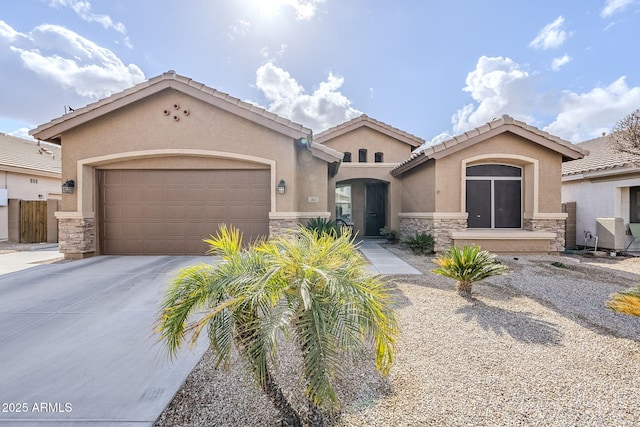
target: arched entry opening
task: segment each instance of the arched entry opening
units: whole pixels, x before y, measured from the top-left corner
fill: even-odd
[[[380,229],[388,225],[389,221],[389,182],[373,179],[351,179],[336,183],[335,198],[335,218],[353,226],[354,230],[362,237],[375,237],[380,236]]]

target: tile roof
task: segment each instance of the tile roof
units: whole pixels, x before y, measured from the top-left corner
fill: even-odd
[[[17,169],[24,170],[25,173],[42,172],[57,174],[61,174],[61,151],[59,146],[15,137],[4,133],[0,132],[0,170],[13,170]]]
[[[365,126],[379,131],[408,144],[413,147],[418,147],[425,143],[423,139],[389,125],[381,121],[376,120],[365,115],[362,115],[351,120],[335,126],[315,135],[314,140],[319,143],[323,143],[331,139],[361,127]]]
[[[428,160],[441,158],[498,134],[508,131],[532,140],[539,144],[562,154],[564,160],[572,160],[581,158],[588,153],[578,146],[523,122],[514,119],[507,115],[503,116],[476,128],[437,144],[416,151],[406,160],[400,164],[391,171],[392,175],[398,175]]]
[[[610,171],[611,173],[622,172],[628,172],[628,168],[633,167],[637,167],[638,157],[631,154],[616,152],[609,147],[610,135],[600,137],[577,144],[581,148],[589,151],[590,154],[581,159],[565,162],[562,166],[562,175],[566,176],[582,174],[593,172]]]
[[[92,119],[167,88],[172,88],[192,95],[204,101],[283,133],[298,137],[310,135],[312,131],[302,125],[267,111],[265,109],[239,99],[178,74],[173,71],[169,71],[115,94],[68,113],[47,123],[41,125],[28,133],[38,139],[59,143],[60,133]]]

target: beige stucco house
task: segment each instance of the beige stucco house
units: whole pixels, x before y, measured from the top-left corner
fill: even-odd
[[[425,141],[365,115],[315,135],[307,128],[170,71],[38,127],[30,133],[39,140],[61,144],[63,152],[62,179],[75,181],[74,193],[64,194],[59,217],[61,250],[68,257],[81,257],[99,254],[203,254],[207,247],[202,241],[225,222],[239,227],[247,239],[287,232],[312,217],[339,218],[352,224],[360,236],[376,236],[383,225],[400,231],[402,237],[422,230],[435,235],[438,249],[453,244],[475,242],[496,251],[558,252],[563,247],[565,215],[560,210],[560,171],[562,162],[582,157],[584,153],[571,144],[506,116],[448,141],[412,154]]]
[[[59,145],[45,144],[16,137],[0,132],[0,241],[20,242],[21,238],[32,234],[27,230],[21,230],[21,214],[29,214],[21,211],[21,206],[26,202],[36,201],[42,203],[42,218],[34,218],[27,220],[22,223],[24,227],[38,227],[37,235],[41,237],[40,241],[57,242],[57,224],[53,214],[57,209],[57,201],[61,196],[61,153]]]

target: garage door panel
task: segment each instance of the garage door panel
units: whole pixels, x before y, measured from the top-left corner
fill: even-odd
[[[109,205],[103,210],[103,214],[105,219],[114,220],[121,220],[123,217],[123,210],[122,206],[116,205]]]
[[[106,225],[106,234],[111,237],[109,238],[116,239],[122,239],[123,236],[125,232],[124,228],[122,224],[123,223],[109,223],[107,224]]]
[[[109,186],[105,188],[105,194],[104,196],[106,201],[118,201],[122,200],[123,196],[122,195],[122,187]]]
[[[145,186],[143,189],[143,196],[142,200],[146,202],[163,202],[164,198],[164,190],[162,186],[156,185],[151,186]]]
[[[192,170],[188,171],[172,170],[99,170],[99,243],[102,254],[184,254],[203,255],[209,248],[202,240],[216,233],[220,224],[235,225],[243,234],[247,242],[268,234],[268,216],[270,209],[270,170]]]
[[[135,186],[128,186],[123,189],[123,195],[124,201],[131,202],[139,202],[143,200],[143,187],[139,185]]]
[[[120,223],[120,227],[122,230],[122,237],[141,237],[145,236],[145,221],[128,221]],[[106,235],[110,237],[112,235],[107,232]]]
[[[102,243],[105,248],[106,253],[113,253],[124,254],[122,245],[123,241],[122,239],[106,239],[102,241]]]
[[[126,255],[131,255],[140,254],[144,253],[145,248],[146,240],[142,239],[127,239],[122,241],[121,248],[121,253],[119,254]]]
[[[145,206],[141,205],[127,205],[125,204],[122,208],[122,217],[123,221],[125,218],[134,220],[144,220],[146,215],[145,209],[146,210]]]

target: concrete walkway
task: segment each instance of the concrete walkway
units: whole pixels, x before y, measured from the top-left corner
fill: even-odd
[[[41,249],[25,251],[18,251],[10,253],[0,254],[0,275],[6,274],[23,270],[40,264],[46,261],[50,261],[56,259],[62,259],[64,255],[59,252],[57,245],[49,245]]]
[[[371,264],[368,267],[368,271],[376,274],[391,275],[420,275],[422,273],[393,254],[379,245],[378,243],[372,240],[363,240],[360,245],[360,251]]]

